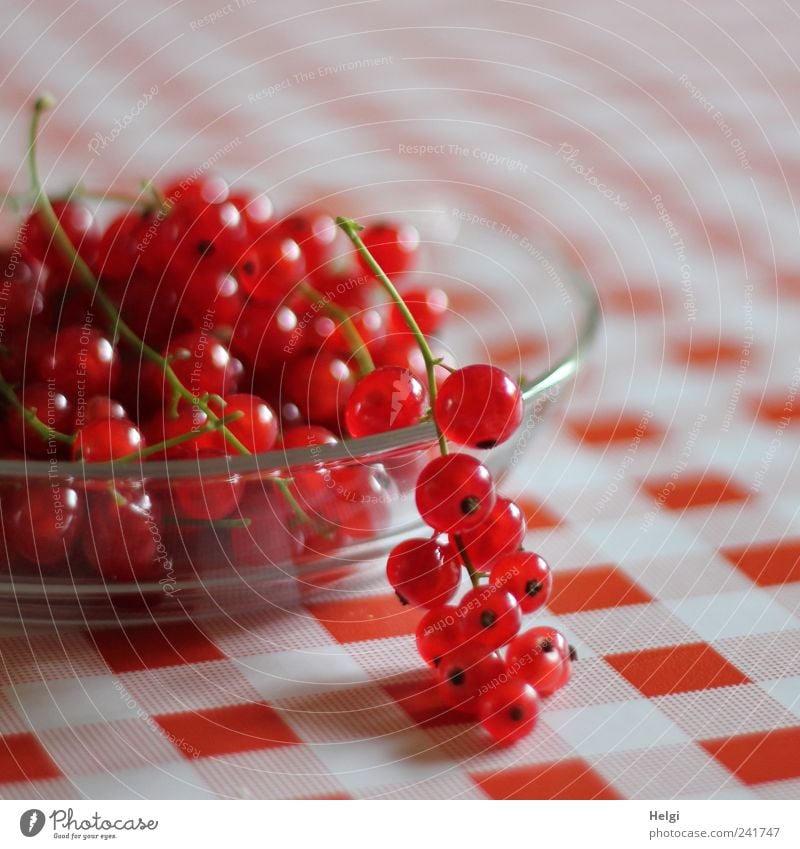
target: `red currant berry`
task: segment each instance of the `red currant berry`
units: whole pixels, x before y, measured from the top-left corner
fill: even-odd
[[[207,414],[194,405],[180,405],[177,418],[172,418],[163,411],[153,416],[143,427],[145,442],[149,445],[156,445],[188,433],[197,433],[196,438],[180,442],[156,454],[147,455],[153,460],[176,459],[187,459],[196,458],[219,449],[218,434],[202,430],[207,423]]]
[[[441,533],[458,533],[478,525],[490,514],[496,499],[494,484],[489,470],[476,459],[466,454],[454,454],[435,458],[421,472],[416,488],[416,505],[421,516],[426,523]]]
[[[257,454],[271,450],[276,443],[278,432],[278,423],[274,412],[268,404],[257,396],[248,394],[235,394],[227,397],[225,406],[218,415],[226,417],[242,412],[242,417],[226,425],[227,429],[252,453]],[[226,438],[221,433],[217,435],[224,444]],[[225,443],[225,453],[233,453]]]
[[[442,660],[453,650],[460,646],[463,642],[462,621],[455,606],[447,605],[439,605],[430,609],[423,617],[418,624],[416,632],[416,643],[419,654],[428,665],[438,667]]]
[[[26,328],[32,320],[43,314],[45,309],[45,291],[47,275],[38,261],[33,258],[27,258],[18,251],[5,251],[0,251],[0,281],[4,324],[3,330],[11,332]]]
[[[91,420],[78,431],[72,447],[72,460],[82,460],[87,463],[106,462],[137,453],[145,447],[144,437],[136,425],[127,419],[107,418]]]
[[[225,396],[236,392],[242,373],[242,366],[239,361],[231,357],[227,349],[218,340],[203,330],[182,335],[173,340],[166,349],[167,356],[171,358],[171,365],[177,377],[197,398],[207,393]],[[158,385],[165,388],[163,373]]]
[[[374,370],[359,380],[348,400],[345,409],[345,421],[348,432],[354,438],[363,437],[417,424],[426,412],[428,397],[424,387],[411,373],[404,369],[389,367]]]
[[[540,709],[540,699],[535,689],[520,679],[512,679],[502,683],[480,696],[477,707],[482,726],[497,743],[510,744],[519,740],[528,735],[535,727]]]
[[[274,210],[273,203],[266,194],[251,195],[243,192],[233,192],[228,199],[239,211],[247,229],[248,235],[252,239],[264,233],[272,221]]]
[[[473,588],[465,595],[459,606],[459,613],[463,620],[464,633],[467,640],[478,642],[489,650],[498,649],[507,644],[518,634],[522,621],[522,613],[516,599],[507,591],[495,588],[491,585]]]
[[[452,649],[441,661],[437,669],[438,691],[444,703],[469,715],[477,712],[479,698],[507,676],[505,665],[497,653],[488,653],[482,646],[466,645]]]
[[[416,538],[401,542],[390,552],[387,563],[387,578],[401,601],[415,606],[430,607],[443,604],[450,600],[456,592],[460,582],[461,570],[453,560],[446,561],[441,546],[433,540]]]
[[[464,548],[472,565],[478,570],[487,570],[495,560],[505,554],[516,551],[522,545],[526,530],[526,519],[519,507],[512,501],[506,498],[498,497],[492,510],[484,522],[474,528],[462,532],[460,536],[461,544]]]
[[[71,549],[79,534],[84,513],[82,501],[76,490],[55,478],[51,481],[31,480],[14,492],[8,501],[4,500],[4,520],[6,524],[6,539],[15,553],[33,563],[43,566],[65,563]]]
[[[121,363],[115,347],[98,329],[77,325],[64,327],[42,345],[32,367],[41,382],[52,383],[74,401],[94,395],[113,392],[120,375]]]
[[[509,672],[530,684],[543,696],[550,695],[566,683],[571,676],[572,660],[572,653],[563,635],[555,629],[547,627],[536,627],[517,636],[509,646],[506,659]]]
[[[355,381],[350,369],[344,361],[323,351],[318,354],[306,354],[291,361],[286,368],[283,389],[286,399],[297,406],[306,421],[332,428],[337,432],[341,430],[340,424],[345,405],[354,387]]]
[[[483,364],[475,364],[457,370],[444,381],[437,396],[434,411],[436,422],[447,438],[460,445],[483,449],[491,448],[507,440],[521,423],[523,416],[523,399],[518,385],[501,369]]]
[[[380,222],[366,227],[360,235],[364,244],[387,276],[399,275],[410,270],[415,262],[420,240],[417,230],[410,224],[395,225],[387,222]],[[371,275],[372,271],[359,253],[358,260],[364,272]]]
[[[170,205],[191,203],[212,204],[224,203],[229,197],[229,187],[225,179],[217,175],[203,175],[191,174],[184,177],[175,178],[162,189],[162,194]]]
[[[86,403],[83,412],[83,416],[86,422],[94,420],[110,418],[115,419],[127,419],[127,414],[123,406],[118,402],[107,396],[98,395],[90,398]]]
[[[333,433],[325,427],[310,425],[295,425],[284,430],[282,438],[282,447],[287,450],[297,448],[306,448],[330,444],[336,444],[338,441]]]
[[[54,431],[62,433],[70,433],[72,429],[72,407],[66,396],[45,384],[32,384],[21,389],[19,395],[21,403],[30,411],[35,411],[36,418]],[[39,458],[61,453],[61,443],[51,439],[43,439],[41,435],[28,424],[18,408],[12,406],[7,413],[7,434],[12,445],[30,457]]]
[[[442,289],[434,288],[432,289],[414,289],[403,293],[403,300],[423,334],[429,336],[441,329],[447,315],[448,301],[446,293]],[[408,330],[408,325],[395,302],[390,305],[389,316],[389,327],[390,331],[402,333]]]
[[[269,304],[248,304],[243,310],[230,341],[232,352],[244,362],[250,370],[257,374],[268,372],[276,367],[276,363],[286,362],[292,354],[301,353],[305,350],[296,314],[286,306],[275,307]]]
[[[305,261],[299,247],[295,241],[270,233],[260,238],[250,251],[242,257],[235,272],[243,287],[257,302],[273,303],[287,297],[302,279],[305,273]]]
[[[539,609],[547,602],[552,590],[552,577],[549,565],[543,558],[536,554],[521,551],[508,554],[496,561],[491,571],[491,583],[508,591],[515,597],[524,613],[532,613]]]
[[[305,259],[306,270],[310,274],[318,274],[334,256],[334,247],[337,234],[337,229],[333,218],[323,213],[314,212],[303,214],[298,214],[285,218],[279,224],[277,229],[281,236],[292,240],[297,243]]]
[[[64,254],[54,239],[50,225],[44,219],[38,210],[31,214],[20,232],[19,241],[30,255],[47,266],[53,273],[51,282],[66,284],[72,271],[72,263]],[[90,264],[94,261],[99,239],[99,235],[91,211],[81,204],[71,201],[53,201],[52,206],[62,228],[81,257]]]
[[[89,524],[88,533],[83,534],[83,551],[88,561],[99,573],[104,580],[112,582],[147,582],[157,580],[160,572],[159,563],[165,573],[170,567],[170,562],[160,542],[159,523],[149,496],[142,492],[128,498],[121,498],[119,492],[97,492],[92,494],[88,510]]]
[[[104,232],[100,240],[96,262],[96,273],[105,282],[107,292],[109,282],[122,286],[127,284],[141,260],[141,253],[139,249],[145,239],[148,229],[155,221],[152,213],[129,210],[114,218]]]

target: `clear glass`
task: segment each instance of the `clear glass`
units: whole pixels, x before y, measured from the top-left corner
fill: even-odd
[[[0,502],[2,506],[2,547],[0,551],[0,620],[101,625],[239,611],[269,605],[286,609],[361,572],[367,562],[380,560],[397,540],[421,528],[412,493],[419,469],[438,451],[433,424],[428,424],[332,445],[210,460],[87,465],[57,461],[0,460]],[[512,294],[503,306],[494,289],[492,298],[508,327],[503,335],[518,342],[520,374],[536,367],[535,377],[523,381],[526,416],[519,432],[506,443],[480,455],[499,481],[528,448],[540,420],[564,383],[572,377],[595,332],[599,309],[592,289],[556,251],[527,248],[517,262],[497,266],[497,234],[483,234],[488,242],[469,266],[475,273],[483,262],[499,277],[497,290]],[[481,327],[458,321],[443,343],[460,363],[485,360]],[[224,503],[227,497],[239,506],[214,524],[200,519],[209,504]],[[58,521],[71,523],[58,548],[39,531]],[[441,244],[438,268],[453,267],[452,246]],[[526,355],[532,336],[542,338],[544,357]]]

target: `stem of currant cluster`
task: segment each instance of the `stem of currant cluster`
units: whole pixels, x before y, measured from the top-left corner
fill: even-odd
[[[102,290],[92,271],[75,248],[64,230],[40,181],[36,153],[39,126],[42,113],[53,106],[54,100],[50,95],[43,95],[35,101],[29,133],[29,145],[27,159],[34,205],[48,225],[56,244],[78,273],[82,283],[92,294],[113,324],[115,334],[125,339],[147,359],[160,367],[174,393],[204,412],[210,424],[214,425],[237,452],[247,455],[252,454],[211,408],[205,399],[197,396],[184,386],[170,365],[169,361],[144,341],[123,321],[117,308]],[[299,521],[310,522],[309,517],[288,490],[288,484],[280,479],[271,479],[283,494]]]
[[[429,388],[430,402],[432,409],[436,399],[437,391],[435,375],[435,367],[441,363],[434,355],[416,320],[397,289],[372,255],[358,233],[364,227],[351,219],[337,216],[336,222],[352,242],[363,259],[396,305],[410,331],[415,338],[425,362]],[[480,575],[473,566],[459,533],[453,536],[460,555],[474,587],[479,587]],[[447,440],[433,417],[441,454],[445,456],[449,453]]]
[[[321,310],[339,325],[359,369],[359,373],[362,377],[375,369],[374,363],[361,335],[353,322],[349,313],[345,310],[332,302],[329,295],[320,292],[310,284],[304,281],[299,284],[297,291],[315,304],[319,304]]]
[[[337,216],[336,223],[353,243],[359,253],[375,276],[397,307],[410,331],[415,338],[423,357],[425,364],[428,381],[430,402],[432,407],[435,401],[437,392],[435,374],[435,368],[439,362],[431,350],[425,337],[411,312],[399,292],[369,251],[359,235],[359,231],[363,229],[361,225],[351,219]],[[441,452],[444,456],[449,453],[446,440],[434,419]]]
[[[52,439],[71,446],[75,439],[74,435],[65,434],[50,427],[37,417],[37,409],[25,407],[16,394],[12,386],[0,374],[0,393],[8,400],[10,404],[18,410],[28,425],[46,442]]]

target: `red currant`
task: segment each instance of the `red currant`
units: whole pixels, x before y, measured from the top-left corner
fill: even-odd
[[[114,390],[120,375],[121,365],[117,352],[111,341],[95,328],[71,325],[61,329],[38,349],[38,356],[32,367],[39,381],[53,384],[73,401]]]
[[[88,422],[92,420],[109,418],[116,419],[126,419],[127,415],[123,406],[118,402],[107,396],[98,395],[90,398],[86,403],[83,412],[84,420]]]
[[[411,224],[396,225],[386,222],[379,222],[366,227],[360,235],[365,246],[388,277],[401,274],[410,270],[414,265],[419,246],[419,234]],[[359,253],[358,260],[366,274],[372,274],[371,270]]]
[[[203,175],[191,174],[184,177],[175,178],[162,189],[162,195],[172,205],[190,202],[208,204],[225,202],[229,196],[229,187],[225,179],[217,175]]]
[[[540,701],[536,690],[524,681],[517,679],[512,679],[499,684],[480,696],[477,707],[482,726],[497,743],[510,744],[528,735],[535,727],[540,709]]]
[[[513,640],[509,646],[506,659],[509,672],[530,684],[543,696],[550,695],[566,683],[571,676],[572,660],[572,653],[563,635],[555,629],[547,627],[536,627],[521,634]]]
[[[36,417],[50,429],[63,433],[70,433],[72,429],[72,407],[66,396],[45,384],[32,384],[21,389],[19,395],[21,403],[29,410],[35,411]],[[20,410],[12,406],[7,413],[7,431],[9,440],[13,446],[24,452],[29,456],[42,458],[52,454],[58,454],[62,452],[61,443],[48,439],[46,440],[26,422]]]
[[[523,399],[518,385],[501,369],[483,364],[476,364],[457,370],[444,381],[437,396],[434,411],[436,421],[446,437],[460,445],[483,449],[488,449],[507,440],[521,423],[523,416]]]
[[[428,402],[427,392],[422,384],[408,371],[400,368],[388,367],[374,370],[359,380],[348,400],[345,409],[345,421],[348,432],[353,437],[363,437],[417,424],[425,413]]]
[[[462,644],[463,640],[462,621],[458,613],[458,609],[454,606],[442,604],[431,608],[423,617],[418,624],[416,632],[416,643],[418,651],[423,660],[429,665],[437,667],[448,654]]]
[[[234,394],[227,397],[225,406],[218,415],[226,417],[239,412],[243,413],[242,417],[226,425],[227,429],[252,453],[257,454],[271,450],[277,440],[278,426],[274,411],[267,403],[257,396],[248,394]],[[225,436],[220,433],[218,439],[225,443]],[[231,453],[226,443],[226,453]]]
[[[171,359],[171,365],[176,375],[183,385],[189,389],[195,397],[200,397],[208,393],[226,396],[237,391],[242,372],[242,366],[239,361],[231,357],[229,352],[218,340],[201,330],[179,336],[170,343],[166,352]],[[163,373],[158,385],[165,388]]]
[[[272,303],[287,297],[302,279],[305,273],[305,261],[299,247],[295,241],[270,233],[261,237],[256,244],[241,260],[235,271],[243,287],[256,301]]]
[[[76,490],[56,478],[50,480],[31,480],[14,492],[8,502],[4,501],[4,520],[6,524],[6,539],[15,553],[40,566],[49,566],[65,562],[80,532],[84,513],[83,504]]]
[[[196,520],[207,521],[221,520],[229,516],[236,510],[244,490],[244,482],[239,475],[210,477],[201,475],[196,479],[177,481],[173,483],[172,488],[177,511],[181,516]],[[198,452],[198,459],[222,456],[217,452]]]
[[[350,369],[344,361],[323,351],[318,354],[306,354],[291,361],[285,370],[283,390],[287,400],[296,405],[308,423],[320,424],[340,432],[343,409],[354,387],[355,381]]]
[[[287,450],[295,448],[306,448],[330,444],[336,444],[338,440],[332,432],[324,427],[312,425],[295,425],[284,430],[282,438],[282,447]]]
[[[106,462],[140,452],[145,446],[143,434],[134,423],[126,419],[112,418],[90,420],[78,431],[72,447],[73,460],[82,460],[87,463]]]
[[[323,213],[313,212],[303,214],[298,214],[282,219],[277,228],[280,235],[297,243],[305,259],[306,270],[310,274],[317,274],[334,258],[334,247],[337,234],[337,229],[333,218]]]
[[[478,525],[490,514],[496,499],[494,484],[489,470],[476,459],[466,454],[453,454],[434,458],[423,470],[416,485],[416,504],[419,512],[425,522],[440,533],[458,533]]]
[[[459,606],[459,613],[463,620],[464,635],[467,640],[474,640],[490,650],[498,649],[507,644],[518,634],[522,621],[522,613],[516,599],[507,591],[490,585],[473,588],[465,595]]]
[[[2,303],[3,331],[12,332],[27,327],[30,322],[44,313],[47,273],[36,259],[23,257],[18,251],[0,251],[0,284],[2,291],[0,298]]]
[[[72,263],[64,255],[54,238],[50,227],[38,210],[30,215],[20,233],[20,241],[30,255],[47,266],[53,273],[51,282],[66,284],[72,270]],[[53,201],[52,206],[60,225],[79,254],[86,261],[92,264],[98,246],[99,236],[92,213],[87,207],[73,201]]]
[[[520,607],[524,613],[532,613],[539,609],[547,602],[552,590],[552,577],[549,564],[537,554],[520,551],[506,555],[496,561],[491,571],[491,583],[508,591],[517,599]]]
[[[88,533],[83,535],[83,551],[88,561],[107,582],[145,582],[158,580],[160,563],[165,573],[171,565],[161,541],[158,518],[154,511],[153,503],[148,495],[142,492],[123,498],[119,492],[96,492],[91,495],[88,513],[90,519]]]
[[[414,538],[401,542],[390,552],[387,563],[387,575],[390,583],[402,602],[416,606],[429,607],[444,604],[453,597],[460,583],[461,571],[457,563],[452,560],[446,560],[441,546],[435,540]]]
[[[474,645],[456,647],[444,657],[437,668],[438,691],[443,701],[448,705],[465,713],[473,714],[477,712],[479,698],[507,676],[505,665],[497,653],[488,653],[484,648]]]
[[[506,498],[498,497],[492,510],[484,522],[474,528],[461,532],[460,541],[465,550],[470,561],[476,569],[483,570],[490,568],[493,562],[503,555],[517,550],[522,544],[526,531],[525,517],[519,507],[512,501]]]

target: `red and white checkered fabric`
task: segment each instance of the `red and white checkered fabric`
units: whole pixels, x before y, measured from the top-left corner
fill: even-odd
[[[379,577],[297,611],[114,632],[7,633],[0,640],[0,797],[123,797],[796,798],[800,790],[800,527],[798,498],[800,261],[796,199],[800,173],[800,18],[782,2],[626,3],[609,0],[359,3],[319,10],[304,0],[288,5],[252,0],[181,2],[83,0],[72,5],[33,3],[5,17],[0,43],[3,178],[21,189],[26,109],[33,94],[47,87],[59,96],[41,150],[49,183],[132,184],[132,176],[189,171],[200,163],[264,186],[281,205],[314,197],[354,215],[347,191],[379,184],[377,207],[392,211],[396,187],[425,207],[470,209],[525,233],[526,221],[567,241],[602,296],[603,338],[541,432],[536,456],[513,476],[531,518],[527,545],[550,559],[556,569],[555,594],[543,618],[568,633],[581,655],[572,683],[548,701],[535,734],[512,748],[499,749],[439,703],[412,647],[416,612],[398,608]],[[419,155],[407,151],[419,144],[446,147]],[[457,306],[468,314],[477,302],[463,296]]]

